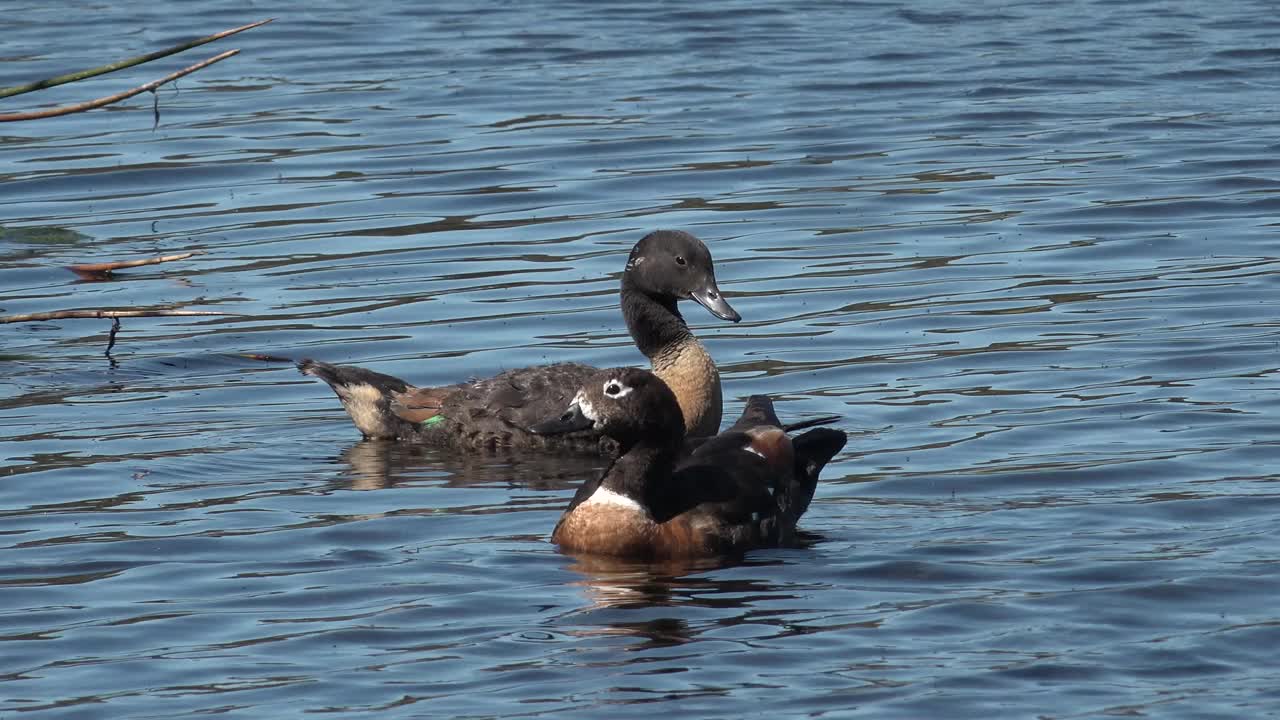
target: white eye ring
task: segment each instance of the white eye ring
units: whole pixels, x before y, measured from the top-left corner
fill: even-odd
[[[631,387],[624,385],[619,381],[615,379],[611,379],[603,385],[603,393],[608,397],[616,399],[624,397],[632,391]]]

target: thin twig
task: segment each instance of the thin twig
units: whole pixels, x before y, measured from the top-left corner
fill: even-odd
[[[104,353],[108,358],[116,342],[116,338],[121,326],[120,319],[119,317],[112,317],[112,326],[109,333],[108,344]]]
[[[210,316],[226,316],[234,314],[226,312],[171,309],[126,310],[78,309],[23,314],[6,316],[0,316],[0,324],[68,319],[111,319],[128,317]]]
[[[104,280],[109,278],[115,270],[149,265],[186,259],[202,253],[193,251],[185,253],[134,260],[79,264],[66,267],[84,280]]]
[[[272,22],[275,18],[270,18],[176,45],[166,49],[127,59],[99,67],[37,81],[24,85],[5,88],[0,88],[0,98],[31,92],[96,76],[138,65],[214,41],[247,30]]]
[[[0,114],[0,122],[18,121],[54,117],[85,111],[117,102],[158,87],[239,53],[237,48],[222,53],[157,80],[118,94],[73,105],[63,106],[40,111],[4,114]]]
[[[291,358],[260,353],[239,353],[238,356],[251,360],[264,362],[291,363],[297,362]]]

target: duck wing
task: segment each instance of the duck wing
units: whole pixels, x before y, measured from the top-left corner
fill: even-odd
[[[449,396],[461,389],[460,385],[420,388],[410,386],[403,392],[393,394],[390,408],[395,415],[409,422],[417,424],[423,423],[440,414]]]
[[[754,522],[754,543],[788,545],[793,542],[796,525],[811,503],[822,470],[845,446],[848,436],[843,430],[821,427],[811,429],[791,439],[777,425],[758,425],[736,430],[730,430],[702,442],[678,471],[677,477],[698,487],[689,494],[704,503],[724,524]],[[741,496],[734,502],[713,498],[715,494]],[[757,412],[756,419],[769,418],[771,412]]]
[[[678,466],[667,483],[662,483],[652,490],[648,503],[655,520],[661,522],[681,513],[695,512],[723,524],[734,525],[749,523],[754,519],[777,512],[771,489],[774,471],[765,460],[751,453],[733,450],[727,452],[703,453],[689,458]]]
[[[448,423],[437,421],[440,432],[449,434],[453,445],[478,449],[551,450],[597,454],[603,452],[610,454],[617,444],[591,429],[551,436],[531,434],[528,428],[548,418],[561,414],[585,381],[598,371],[590,366],[574,363],[562,363],[507,371],[495,376],[454,386],[453,391],[440,400],[437,416]]]
[[[442,401],[441,408],[447,417],[461,423],[498,423],[505,428],[515,428],[523,431],[538,422],[562,413],[584,382],[599,370],[590,366],[573,363],[561,363],[506,371],[493,377],[461,384]]]

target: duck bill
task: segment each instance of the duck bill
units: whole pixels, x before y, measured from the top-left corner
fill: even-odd
[[[727,302],[719,291],[713,280],[705,286],[691,293],[690,297],[717,318],[735,323],[741,321],[741,316]]]
[[[554,435],[588,429],[594,426],[594,421],[586,416],[578,403],[574,401],[563,414],[556,418],[543,421],[533,425],[528,428],[531,433],[545,435]]]

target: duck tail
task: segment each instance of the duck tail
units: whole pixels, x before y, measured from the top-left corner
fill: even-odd
[[[841,415],[826,415],[785,424],[780,421],[776,413],[772,399],[766,395],[752,395],[748,399],[741,415],[729,430],[743,430],[762,425],[771,425],[780,427],[788,433],[817,426],[828,425],[841,420]]]
[[[730,427],[728,431],[740,431],[759,426],[781,426],[770,397],[766,395],[752,395],[748,399],[738,420]]]
[[[356,427],[368,439],[395,438],[402,434],[407,423],[392,411],[392,403],[396,397],[413,388],[401,379],[355,366],[342,366],[304,358],[296,365],[302,374],[318,378],[326,382],[338,397]]]
[[[821,471],[847,443],[847,434],[841,430],[830,428],[814,428],[792,439],[794,458],[794,470],[788,482],[779,489],[777,497],[780,514],[781,538],[784,542],[789,539],[799,518],[807,511],[814,494]]]
[[[825,415],[782,425],[783,429],[788,433],[803,429],[832,424],[842,419],[840,415]]]

